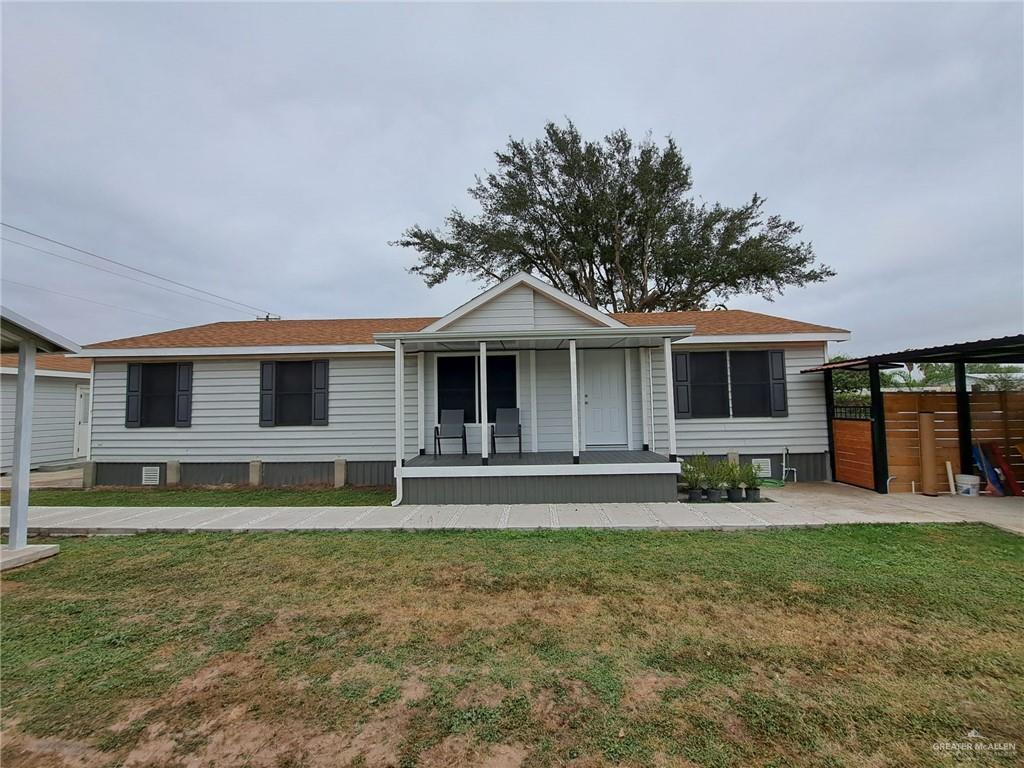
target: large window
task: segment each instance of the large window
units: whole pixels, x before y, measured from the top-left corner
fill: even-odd
[[[760,351],[738,351],[729,353],[731,375],[732,415],[736,417],[771,417],[771,387],[770,364],[768,353]]]
[[[702,352],[690,354],[691,395],[693,416],[697,418],[729,417],[727,357],[726,352]]]
[[[788,415],[784,355],[782,350],[744,351],[723,352],[679,352],[674,355],[674,386],[676,415],[680,418],[768,417]]]
[[[141,366],[141,427],[172,427],[175,423],[175,400],[177,363],[160,364],[146,364]]]
[[[127,365],[125,425],[130,428],[187,427],[191,426],[192,380],[193,363],[189,362],[174,362],[170,363],[131,363]]]
[[[260,392],[260,426],[320,426],[328,424],[328,360],[310,361],[270,361],[261,363]]]
[[[439,423],[441,410],[462,410],[466,424],[476,422],[477,401],[476,396],[476,356],[444,356],[437,358],[437,395],[438,411],[437,418]]]
[[[439,421],[441,410],[461,409],[466,423],[478,422],[479,402],[478,356],[450,356],[438,355],[437,360],[437,417]],[[514,355],[487,355],[488,406],[487,421],[494,422],[498,408],[517,408],[516,359]]]

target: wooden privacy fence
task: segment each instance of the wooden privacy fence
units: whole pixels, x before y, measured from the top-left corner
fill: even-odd
[[[960,473],[959,446],[955,393],[884,393],[884,407],[889,475],[894,477],[889,488],[894,492],[910,492],[914,483],[919,490],[921,485],[919,417],[920,412],[933,412],[935,416],[936,487],[942,491],[948,490],[945,461],[951,462],[954,473]],[[1018,480],[1024,480],[1024,459],[1013,446],[1024,441],[1024,392],[971,392],[970,399],[973,441],[985,443],[994,443],[1000,446]],[[839,470],[839,442],[836,438],[837,479],[842,480]],[[866,456],[869,468],[871,457],[869,440]]]

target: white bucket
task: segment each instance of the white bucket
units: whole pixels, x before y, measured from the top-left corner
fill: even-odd
[[[957,474],[955,477],[955,486],[957,495],[962,496],[975,497],[979,496],[980,484],[980,480],[977,476],[971,475]]]

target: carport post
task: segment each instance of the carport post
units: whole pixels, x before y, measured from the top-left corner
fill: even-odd
[[[878,363],[871,362],[869,366],[869,375],[871,406],[872,451],[873,459],[873,478],[876,492],[884,494],[888,492],[888,466],[884,402],[881,386],[880,371]]]
[[[959,450],[960,458],[960,473],[965,474],[975,474],[972,447],[972,423],[970,405],[970,394],[967,386],[965,361],[956,361],[954,365]]]
[[[569,339],[570,390],[570,396],[573,463],[580,464],[580,428],[578,391],[577,346],[575,339]]]
[[[31,451],[32,419],[36,355],[35,343],[29,340],[22,340],[19,345],[16,394],[15,433],[10,503],[9,549],[19,549],[27,545],[27,518],[29,494]]]
[[[675,419],[674,376],[671,338],[665,337],[663,341],[663,349],[666,392],[666,413],[668,437],[668,444],[669,460],[673,462],[677,460],[677,441]]]
[[[827,433],[829,457],[829,464],[830,474],[829,479],[834,481],[836,476],[835,457],[835,449],[834,426],[833,422],[835,406],[834,399],[834,392],[833,371],[830,369],[824,371],[824,380],[826,413]]]

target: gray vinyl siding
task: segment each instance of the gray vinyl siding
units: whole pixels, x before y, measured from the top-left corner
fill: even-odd
[[[88,390],[88,379],[36,376],[35,385],[32,426],[31,466],[36,467],[43,464],[67,461],[74,458],[74,442],[76,395],[76,385],[84,384]],[[0,379],[0,463],[4,472],[12,467],[15,426],[16,394],[16,375],[4,374]]]
[[[787,447],[791,453],[820,453],[828,450],[824,391],[822,374],[800,374],[801,370],[824,363],[824,344],[786,344],[730,345],[727,349],[784,349],[786,357],[788,416],[756,418],[676,419],[677,454],[686,455],[702,452],[718,454],[759,451],[781,454]],[[654,401],[655,449],[667,451],[665,371],[662,351],[652,350]],[[694,351],[721,349],[721,346],[687,344],[677,345],[676,349]]]
[[[536,352],[537,368],[538,451],[572,451],[572,432],[569,354],[567,350],[542,350]]]
[[[381,461],[394,460],[394,359],[390,354],[373,355],[353,355],[331,358],[329,368],[329,424],[325,426],[259,427],[259,358],[244,359],[194,360],[192,426],[188,428],[152,428],[130,429],[125,427],[126,362],[96,361],[93,406],[92,457],[95,461],[132,461],[165,460],[246,461],[256,459],[268,461],[328,461],[339,457],[354,460]],[[416,454],[416,357],[406,357],[406,455]]]
[[[594,327],[598,322],[533,291],[529,286],[520,285],[491,300],[445,327],[446,331],[474,331],[493,332],[521,330]]]

